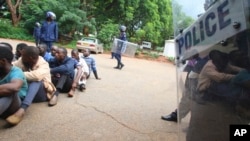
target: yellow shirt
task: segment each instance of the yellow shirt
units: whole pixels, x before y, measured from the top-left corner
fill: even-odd
[[[17,61],[13,62],[13,65],[18,67],[22,69],[23,70],[25,75],[28,82],[35,81],[43,81],[43,83],[47,93],[47,98],[50,99],[52,99],[51,98],[56,90],[56,89],[51,80],[51,77],[50,70],[48,62],[46,62],[40,55],[36,64],[35,64],[33,68],[29,70],[24,66],[22,62],[22,58],[19,58]]]

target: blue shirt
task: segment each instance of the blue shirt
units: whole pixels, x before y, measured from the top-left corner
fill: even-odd
[[[96,70],[96,64],[95,59],[91,56],[90,55],[86,57],[84,55],[83,58],[86,62],[89,67],[90,71],[91,73],[91,71],[95,72]]]
[[[18,93],[19,97],[22,99],[24,99],[26,95],[28,88],[27,82],[25,76],[23,72],[20,68],[13,66],[10,71],[4,78],[0,80],[0,85],[3,84],[10,83],[12,80],[19,79],[23,81],[23,84]]]
[[[67,74],[65,75],[70,75],[70,76],[73,80],[74,76],[74,68],[76,67],[77,63],[78,62],[74,59],[67,56],[66,56],[64,60],[61,62],[57,61],[56,58],[54,58],[50,61],[49,62],[50,68],[51,68],[50,70],[51,74],[57,74],[57,73],[61,75]]]
[[[43,57],[45,61],[46,60],[48,63],[51,59],[55,58],[49,53],[47,51]]]

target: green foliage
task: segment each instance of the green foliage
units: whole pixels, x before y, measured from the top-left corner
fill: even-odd
[[[56,14],[59,27],[59,33],[62,34],[66,34],[70,36],[73,36],[74,32],[77,31],[82,32],[84,26],[88,27],[90,33],[94,33],[96,31],[95,28],[95,20],[92,18],[87,19],[87,13],[83,10],[79,8],[81,4],[79,0],[72,0],[68,1],[64,0],[52,0],[54,1],[48,0],[39,1],[35,0],[26,0],[22,6],[21,9],[23,16],[22,14],[23,19],[22,20],[24,23],[24,27],[28,29],[31,33],[32,32],[35,22],[40,22],[40,23],[45,20],[45,15],[47,11],[52,11]]]
[[[182,6],[175,0],[171,1],[173,2],[173,13],[174,17],[173,15],[174,27],[175,31],[174,32],[175,36],[179,34],[179,30],[184,29],[191,25],[194,21],[194,19],[193,18],[186,15],[182,10]]]
[[[158,58],[159,56],[159,54],[154,52],[150,52],[152,53],[149,53],[149,56],[152,58]]]
[[[175,60],[175,58],[173,57],[167,57],[167,58],[170,62],[174,62]]]
[[[0,37],[5,38],[17,39],[30,41],[34,41],[34,39],[31,34],[28,33],[27,30],[23,29],[24,28],[16,27],[12,26],[11,21],[9,20],[0,19],[0,27],[1,31],[0,33]]]
[[[156,50],[159,54],[159,52],[163,52],[164,48],[162,47],[156,47],[155,51]]]
[[[116,1],[101,1],[95,2],[95,7],[99,7],[95,9],[96,20],[97,18],[98,31],[100,30],[98,26],[108,19],[113,21],[113,23],[120,24],[124,24],[127,28],[127,35],[139,44],[142,41],[149,41],[157,45],[163,45],[166,38],[167,39],[173,35],[172,21],[172,17],[171,0],[153,0],[155,1],[149,0],[120,0]]]
[[[108,22],[101,25],[101,28],[99,32],[97,37],[104,45],[104,49],[106,50],[110,49],[110,44],[114,38],[114,37],[118,35],[118,33],[119,33],[117,29],[118,29],[118,25],[116,24],[114,24],[110,21],[108,21]]]
[[[22,14],[22,18],[19,27],[23,27],[26,34],[32,34],[35,22],[43,22],[45,19],[45,15],[47,11],[53,11],[56,15],[59,28],[59,33],[77,39],[87,35],[89,33],[97,36],[104,44],[104,49],[106,50],[110,49],[113,37],[119,34],[118,28],[121,24],[126,26],[127,37],[130,42],[134,42],[139,44],[143,41],[148,41],[152,43],[153,47],[158,46],[163,46],[166,39],[168,39],[173,36],[174,32],[173,28],[173,16],[175,20],[174,25],[179,25],[175,29],[188,27],[193,20],[192,18],[187,16],[183,13],[180,5],[174,0],[173,1],[169,0],[108,0],[104,1],[86,0],[45,0],[40,1],[34,0],[25,0],[20,8],[20,13]],[[174,17],[172,14],[172,2],[174,7]],[[21,34],[20,31],[14,34]],[[5,35],[8,36],[15,36],[13,35]],[[5,34],[8,34],[5,30]],[[77,35],[74,33],[80,33]],[[79,34],[84,33],[84,35]]]
[[[57,44],[60,46],[64,46],[68,48],[75,49],[76,48],[76,44],[77,40],[73,40],[66,45]]]

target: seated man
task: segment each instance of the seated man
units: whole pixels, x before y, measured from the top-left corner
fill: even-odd
[[[228,54],[222,52],[217,50],[213,50],[209,52],[209,56],[210,60],[205,64],[200,73],[198,78],[198,82],[197,89],[199,93],[200,97],[197,97],[196,101],[192,104],[190,121],[188,130],[186,136],[186,141],[217,140],[229,140],[229,132],[224,131],[229,127],[229,124],[236,123],[244,123],[238,116],[235,112],[235,108],[234,106],[239,96],[240,96],[241,90],[234,86],[230,82],[236,75],[242,69],[235,66],[232,66],[229,62]],[[203,103],[197,102],[200,100],[204,101]]]
[[[50,71],[52,75],[52,81],[58,91],[64,93],[68,93],[70,94],[67,96],[72,97],[72,93],[69,93],[73,85],[74,75],[74,70],[77,63],[75,59],[72,58],[67,56],[67,51],[65,48],[59,47],[56,51],[55,58],[53,59],[49,62],[51,68]],[[57,98],[57,95],[54,97]],[[74,81],[77,82],[79,81]],[[81,70],[80,68],[79,70]]]
[[[86,62],[83,58],[79,57],[79,53],[77,49],[75,49],[71,51],[71,54],[72,58],[76,59],[78,63],[79,67],[80,65],[82,69],[82,75],[81,73],[80,79],[78,83],[79,87],[79,90],[82,91],[86,89],[85,85],[86,86],[87,77],[89,74],[89,68]]]
[[[7,116],[17,111],[21,103],[19,96],[25,96],[28,88],[26,80],[24,75],[21,69],[12,65],[11,63],[14,56],[10,49],[3,47],[0,44],[0,115],[6,114]]]
[[[58,48],[58,46],[53,45],[51,49],[51,52],[50,53],[52,57],[55,57],[56,52]]]
[[[38,47],[40,52],[40,56],[42,56],[43,57],[45,61],[49,62],[50,60],[50,59],[54,58],[51,54],[47,52],[47,45],[45,44],[40,44]]]
[[[83,58],[86,62],[89,67],[90,71],[89,69],[89,75],[87,77],[88,79],[92,70],[94,74],[96,79],[98,80],[102,79],[98,77],[96,66],[96,62],[94,58],[90,55],[90,51],[87,49],[83,49]]]
[[[234,75],[244,69],[232,65],[229,63],[229,59],[228,54],[222,52],[217,50],[214,50],[210,51],[209,56],[210,60],[206,63],[201,72],[198,79],[197,89],[199,93],[204,94],[203,99],[209,100],[212,96],[226,97],[233,96],[234,94],[231,87],[230,80],[236,76]]]
[[[9,117],[8,116],[8,121],[14,125],[19,123],[22,119],[26,110],[30,106],[32,102],[43,102],[51,99],[54,94],[55,92],[56,94],[56,89],[54,85],[52,84],[51,80],[50,69],[48,64],[43,58],[39,56],[39,49],[36,47],[30,46],[26,46],[22,51],[22,57],[18,60],[14,62],[13,61],[13,65],[18,67],[22,69],[28,82],[28,90],[26,96],[22,99],[22,103],[19,109],[16,113]],[[52,106],[54,105],[49,105]]]

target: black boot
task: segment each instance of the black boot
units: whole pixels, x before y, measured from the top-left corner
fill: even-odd
[[[115,69],[119,69],[120,68],[120,64],[119,62],[116,67],[113,68]]]
[[[121,62],[119,67],[120,71],[124,66],[123,62],[122,64]]]

